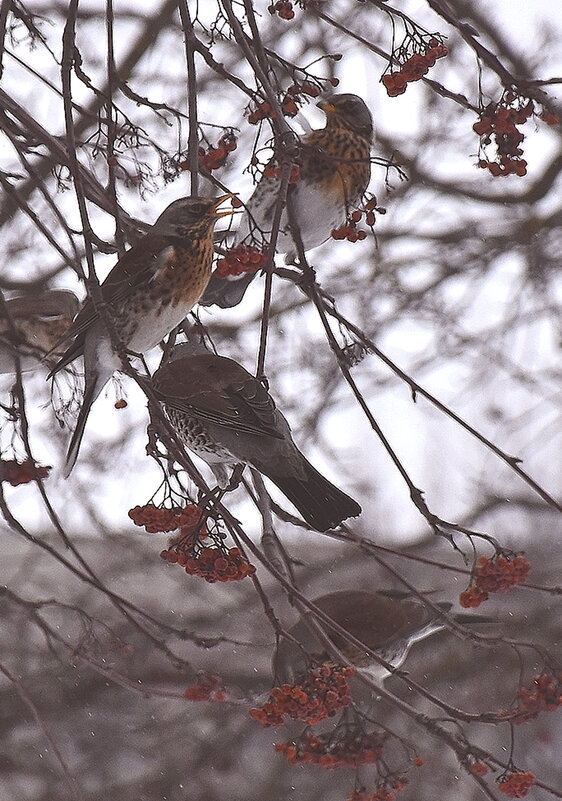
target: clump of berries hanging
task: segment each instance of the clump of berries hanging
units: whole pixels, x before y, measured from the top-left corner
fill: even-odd
[[[256,569],[254,565],[250,564],[238,547],[227,548],[220,542],[212,546],[200,547],[194,546],[190,556],[184,551],[170,550],[164,551],[160,554],[166,561],[179,564],[190,575],[199,576],[209,583],[237,581],[253,575]]]
[[[250,716],[264,726],[282,725],[284,716],[304,721],[308,724],[312,725],[334,714],[336,710],[348,705],[351,701],[347,680],[354,672],[352,668],[331,666],[327,663],[318,667],[310,668],[301,682],[295,685],[284,684],[271,690],[268,701],[261,707],[250,710]]]
[[[284,743],[275,743],[275,749],[286,756],[291,764],[307,763],[330,769],[343,767],[354,768],[362,765],[375,763],[382,758],[384,744],[386,737],[385,733],[376,731],[368,733],[352,726],[344,725],[332,732],[315,734],[307,729],[298,739]]]
[[[135,525],[144,527],[148,533],[166,533],[185,527],[192,530],[202,524],[203,520],[201,509],[195,505],[189,504],[184,507],[174,506],[170,508],[158,507],[151,503],[141,506],[136,506],[127,513]]]
[[[389,96],[394,97],[404,93],[408,83],[420,80],[439,59],[447,56],[448,50],[439,35],[435,34],[429,35],[415,30],[408,33],[400,46],[393,51],[389,65],[381,80],[386,89]]]
[[[308,98],[315,98],[321,93],[321,85],[310,80],[303,81],[295,81],[286,91],[280,101],[280,105],[283,115],[289,117],[294,117],[298,112],[299,106],[306,102]],[[275,113],[269,101],[258,101],[255,106],[250,112],[246,118],[249,123],[254,125],[266,118],[275,119]]]
[[[276,116],[269,101],[261,101],[256,106],[248,115],[247,118],[248,123],[254,125],[264,119],[268,118],[272,119]]]
[[[224,166],[229,154],[237,148],[237,141],[233,131],[227,131],[219,140],[216,147],[210,145],[206,148],[201,146],[198,151],[199,161],[202,167],[210,172]]]
[[[210,583],[240,580],[255,573],[255,567],[251,565],[237,547],[227,548],[223,542],[224,536],[214,528],[209,530],[200,507],[190,504],[184,508],[176,507],[169,509],[155,507],[152,503],[142,507],[138,506],[130,510],[129,515],[136,525],[143,526],[150,533],[174,531],[179,528],[179,533],[171,538],[167,548],[160,553],[161,558],[170,564],[179,564],[188,574],[201,577]]]
[[[525,797],[536,780],[535,775],[531,772],[514,771],[509,774],[502,777],[499,781],[498,787],[500,792],[511,798],[521,798]]]
[[[218,260],[215,272],[216,278],[224,278],[230,276],[237,276],[246,273],[255,273],[264,267],[267,259],[267,252],[260,250],[256,247],[240,244],[230,249]]]
[[[22,462],[18,462],[15,460],[0,460],[0,481],[6,481],[12,486],[16,486],[34,481],[34,480],[47,478],[51,467],[49,466],[37,466],[33,460],[27,459]]]
[[[171,564],[177,564],[184,568],[185,572],[193,576],[199,576],[209,583],[237,581],[255,573],[255,567],[249,563],[238,547],[227,548],[223,541],[224,535],[215,530],[208,531],[206,527],[197,527],[184,527],[180,530],[180,534],[171,540],[168,548],[160,553],[161,558]]]
[[[363,209],[357,209],[349,214],[345,224],[337,229],[333,229],[331,233],[331,237],[336,240],[346,240],[350,242],[354,242],[364,240],[367,235],[367,231],[357,227],[364,215],[366,225],[372,229],[375,223],[375,211],[381,214],[386,214],[386,209],[377,205],[376,197],[372,196],[364,205]]]
[[[295,116],[298,112],[298,105],[302,104],[308,96],[314,98],[319,95],[321,90],[319,85],[315,84],[310,81],[305,81],[301,83],[295,82],[289,87],[281,101],[281,107],[284,115],[290,117]]]
[[[473,125],[473,130],[480,136],[480,148],[481,152],[478,164],[480,168],[487,169],[494,177],[511,175],[524,176],[527,171],[527,161],[522,158],[523,152],[521,145],[525,137],[518,127],[524,125],[535,112],[535,107],[533,101],[511,91],[505,91],[499,102],[489,104],[481,111],[479,120]],[[491,158],[486,156],[486,150],[490,147],[495,148],[495,155]]]
[[[268,10],[271,15],[278,15],[281,19],[290,20],[294,18],[295,14],[291,0],[277,0],[276,2],[272,3],[268,6]]]
[[[534,676],[529,686],[519,688],[516,694],[518,705],[514,710],[500,712],[499,715],[520,724],[534,719],[540,714],[547,711],[553,711],[562,705],[562,671],[557,674],[545,673]]]
[[[526,558],[520,555],[505,554],[497,553],[490,559],[486,557],[480,557],[474,573],[472,586],[460,594],[459,599],[460,605],[466,608],[474,608],[478,606],[489,597],[489,593],[496,592],[510,592],[516,584],[524,584],[531,565]]]

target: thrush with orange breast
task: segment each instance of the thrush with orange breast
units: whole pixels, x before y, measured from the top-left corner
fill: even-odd
[[[126,349],[134,353],[146,353],[182,321],[204,292],[210,277],[213,253],[213,231],[217,219],[233,212],[216,210],[231,194],[216,199],[189,197],[178,199],[168,206],[144,236],[122,256],[101,285],[101,291],[106,310],[116,336]],[[64,340],[71,339],[71,343],[51,372],[51,377],[81,355],[84,359],[85,385],[83,401],[67,453],[65,475],[69,475],[76,461],[90,408],[113,373],[121,367],[121,360],[114,348],[104,320],[92,300],[87,299]]]
[[[413,644],[445,628],[443,620],[432,608],[413,598],[392,597],[392,593],[348,589],[325,594],[315,599],[311,602],[344,630],[395,668],[401,666]],[[294,683],[306,669],[306,655],[323,662],[332,659],[320,641],[302,620],[290,630],[291,634],[304,648],[285,638],[280,641],[274,660],[274,673],[280,682]],[[330,630],[329,624],[319,621],[326,634],[340,652],[355,666],[364,670],[377,680],[389,676],[389,672],[368,653],[338,633]],[[458,624],[491,623],[494,619],[488,617],[468,614],[451,614],[452,619]],[[442,611],[448,613],[452,606],[449,602],[439,602],[435,605]]]
[[[362,99],[354,94],[334,94],[317,104],[326,113],[326,126],[303,136],[300,148],[300,177],[289,189],[296,219],[305,250],[318,246],[330,237],[332,230],[342,226],[350,212],[357,206],[369,184],[371,172],[370,154],[373,126],[371,113]],[[263,175],[246,206],[234,244],[269,241],[279,192],[278,178]],[[223,308],[238,305],[255,274],[247,273],[240,276],[221,278],[213,275],[201,301],[202,305],[217,305]],[[287,261],[295,260],[295,243],[289,226],[288,213],[284,211],[277,240],[277,252],[287,254]]]
[[[346,519],[361,514],[361,506],[330,482],[315,469],[297,447],[292,438],[289,425],[262,384],[244,368],[233,360],[210,353],[193,353],[191,349],[180,345],[176,350],[175,359],[159,368],[153,378],[154,389],[178,435],[187,447],[208,463],[221,488],[228,485],[228,468],[240,463],[251,465],[271,480],[292,503],[312,528],[323,531],[333,528]]]

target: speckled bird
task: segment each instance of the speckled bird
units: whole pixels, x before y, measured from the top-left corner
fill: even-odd
[[[166,208],[147,232],[122,256],[101,285],[102,297],[116,336],[127,350],[134,353],[145,353],[160,342],[186,315],[199,300],[209,281],[213,254],[213,232],[216,221],[223,216],[232,214],[232,210],[218,211],[218,207],[232,195],[224,195],[217,199],[187,197],[176,200]],[[69,475],[76,461],[90,408],[113,373],[121,367],[121,360],[113,345],[104,320],[92,300],[88,298],[73,323],[65,339],[72,341],[51,372],[51,377],[80,356],[84,357],[85,391],[77,422],[67,453],[65,475]]]
[[[432,608],[413,598],[392,597],[392,593],[349,589],[329,593],[316,598],[311,602],[343,629],[395,668],[402,666],[413,644],[445,628],[445,624]],[[388,670],[363,649],[349,642],[340,634],[330,630],[329,625],[319,621],[326,634],[336,647],[355,667],[363,669],[378,681],[390,675]],[[278,681],[294,683],[306,670],[306,657],[302,649],[288,639],[281,639],[274,661],[274,672]],[[322,661],[333,661],[318,638],[301,619],[289,632],[301,644],[308,655]],[[471,614],[456,614],[451,614],[452,619],[459,624],[493,622],[492,618]],[[453,605],[447,602],[439,602],[435,605],[448,614]]]
[[[369,184],[371,172],[371,147],[373,124],[371,113],[362,99],[355,94],[334,94],[317,104],[326,114],[325,128],[311,131],[302,137],[300,149],[300,178],[290,189],[296,217],[305,251],[318,246],[330,237],[332,230],[343,226],[348,215],[359,203]],[[254,240],[261,243],[264,238],[269,241],[280,186],[278,178],[263,175],[246,206],[234,243],[252,244]],[[253,272],[241,276],[222,278],[212,276],[201,303],[208,306],[214,304],[224,308],[237,305],[242,299],[246,289],[255,276]],[[282,216],[276,247],[279,253],[287,254],[287,261],[294,260],[296,252],[286,210]]]
[[[210,353],[193,353],[179,345],[173,360],[160,367],[153,378],[155,392],[179,437],[188,448],[208,463],[220,487],[226,487],[229,479],[228,468],[240,463],[252,466],[270,479],[293,504],[312,528],[323,531],[336,527],[345,519],[359,515],[361,511],[359,504],[331,483],[314,468],[294,443],[288,423],[263,385],[243,367],[233,360]]]

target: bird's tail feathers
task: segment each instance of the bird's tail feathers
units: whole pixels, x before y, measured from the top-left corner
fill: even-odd
[[[83,436],[91,407],[105,384],[97,380],[86,381],[83,398],[76,425],[71,438],[67,452],[64,471],[64,477],[68,478],[76,463]]]
[[[212,274],[203,296],[199,301],[199,305],[207,306],[216,305],[222,308],[230,308],[239,304],[243,298],[247,288],[255,276],[255,273],[246,273],[241,276],[233,278],[222,278]]]
[[[281,476],[269,474],[269,477],[298,510],[307,523],[318,531],[325,531],[334,528],[348,518],[360,515],[362,510],[357,502],[321,475],[307,460],[303,458],[304,478],[283,475]]]

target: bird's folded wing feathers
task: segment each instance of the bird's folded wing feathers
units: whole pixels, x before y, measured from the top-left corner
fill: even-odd
[[[145,264],[139,271],[138,264],[139,251],[146,249],[146,244],[144,240],[125,252],[101,285],[101,289],[103,300],[110,305],[118,304],[127,297],[136,284],[151,281],[156,277],[169,255],[171,247],[163,244],[149,259],[144,255]],[[99,317],[92,300],[87,299],[69,329],[52,350],[51,353],[57,349],[66,342],[79,339]],[[62,368],[76,357],[72,357],[60,364]]]
[[[249,375],[248,379],[238,378],[229,383],[212,381],[195,367],[192,371],[189,362],[194,360],[179,360],[166,366],[166,373],[164,378],[157,377],[155,385],[156,393],[167,406],[176,410],[185,412],[200,419],[235,431],[283,439],[283,433],[278,430],[274,403],[264,388]],[[178,387],[189,387],[189,396],[184,392],[178,393]]]

